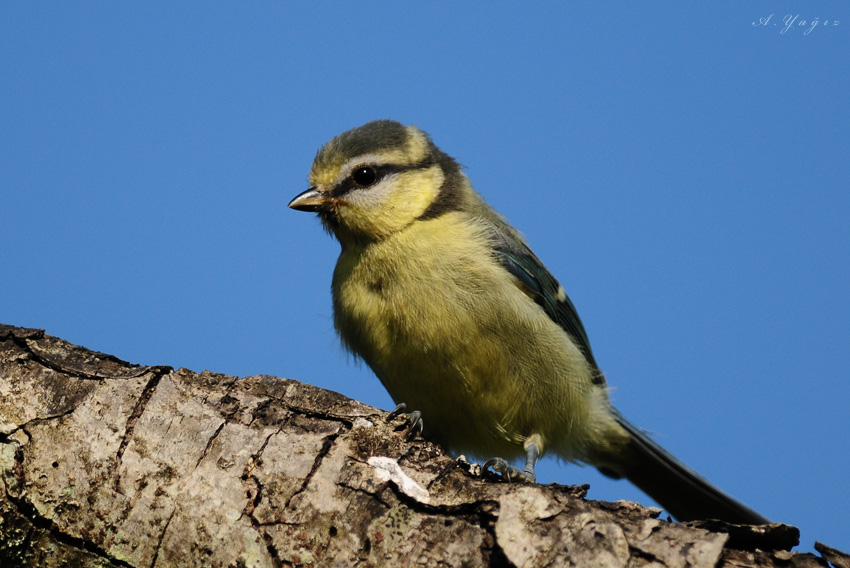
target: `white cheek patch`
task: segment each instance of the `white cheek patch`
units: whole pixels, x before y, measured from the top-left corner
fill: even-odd
[[[347,192],[342,198],[352,206],[362,209],[376,211],[389,201],[393,193],[397,189],[392,186],[398,175],[393,174],[382,178],[377,184],[363,188],[356,188]]]

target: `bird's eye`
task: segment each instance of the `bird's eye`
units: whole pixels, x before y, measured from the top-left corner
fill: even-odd
[[[362,187],[367,187],[373,184],[377,181],[378,177],[376,170],[371,167],[362,167],[355,170],[352,174],[352,178],[356,184]]]

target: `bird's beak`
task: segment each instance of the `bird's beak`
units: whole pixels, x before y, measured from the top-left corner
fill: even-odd
[[[311,187],[294,198],[288,205],[289,208],[301,211],[315,212],[320,210],[328,203],[328,199],[315,187]]]

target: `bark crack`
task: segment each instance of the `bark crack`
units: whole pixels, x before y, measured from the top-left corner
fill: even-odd
[[[174,508],[166,521],[164,528],[159,537],[150,567],[150,568],[154,568],[157,562],[162,545],[170,523],[174,516],[176,512],[176,508]]]
[[[285,508],[289,509],[292,500],[298,495],[304,492],[320,467],[323,460],[328,454],[332,448],[335,442],[345,430],[341,428],[338,432],[329,435],[325,437],[321,450],[317,454],[310,471],[305,477],[301,485],[286,501]]]
[[[631,539],[627,537],[628,547],[630,559],[640,559],[649,564],[658,564],[663,565],[664,563],[663,559],[648,551],[639,548],[633,545]],[[691,547],[688,543],[682,553],[682,557],[686,558]],[[718,564],[721,559],[718,557]]]
[[[116,492],[121,493],[120,484],[121,477],[120,472],[120,468],[124,453],[132,437],[136,423],[144,411],[148,403],[152,397],[160,381],[164,375],[164,368],[156,368],[154,373],[147,383],[138,399],[134,408],[127,420],[124,433],[116,455],[115,476],[114,488]]]
[[[242,474],[241,479],[245,482],[254,484],[256,492],[243,511],[243,514],[247,516],[252,526],[260,535],[265,543],[266,549],[277,568],[283,565],[273,541],[272,537],[266,531],[262,529],[262,525],[254,516],[254,511],[261,501],[263,490],[263,486],[259,479],[253,475],[254,468],[259,461],[268,444],[272,437],[282,432],[285,423],[266,437],[261,446],[255,454],[250,457]]]
[[[335,414],[329,411],[318,411],[312,408],[303,406],[299,406],[290,402],[288,398],[269,394],[268,399],[269,403],[274,402],[278,403],[292,413],[297,414],[305,418],[318,419],[328,421],[338,422],[351,429],[354,424],[354,419],[346,415]]]
[[[209,439],[201,455],[197,461],[195,465],[195,470],[199,467],[201,463],[206,457],[214,442],[229,421],[229,417],[225,417],[225,418],[221,423],[216,430]]]
[[[52,520],[40,514],[36,507],[23,496],[17,497],[10,493],[7,485],[6,498],[15,508],[18,513],[29,521],[35,529],[41,529],[45,531],[56,541],[67,546],[91,553],[106,560],[115,565],[127,568],[134,568],[131,564],[113,556],[104,549],[92,542],[65,532]],[[13,472],[17,485],[21,486],[25,485],[24,467],[24,454],[23,449],[19,445],[15,452]],[[33,529],[27,534],[27,539],[32,539]]]
[[[449,519],[458,518],[474,519],[487,536],[485,540],[486,550],[489,550],[489,566],[497,568],[505,568],[514,566],[502,549],[495,532],[495,525],[499,515],[499,501],[486,500],[457,505],[432,505],[420,502],[401,491],[395,483],[388,481],[389,488],[400,502],[417,513],[428,514]],[[381,499],[378,494],[372,494],[360,488],[346,485],[349,489],[367,494],[374,498],[383,505],[390,509],[390,504]]]
[[[253,470],[260,459],[271,438],[276,435],[281,433],[283,429],[283,425],[266,437],[257,452],[249,458],[247,462],[241,478],[244,481],[251,479],[257,480],[253,475]]]
[[[100,380],[111,378],[111,375],[104,375],[88,372],[83,369],[52,360],[46,354],[35,348],[32,344],[38,345],[38,341],[44,339],[44,333],[35,336],[21,337],[11,335],[11,339],[16,345],[29,354],[32,360],[51,370],[76,377],[85,380]],[[170,372],[171,367],[150,367],[131,364],[112,355],[85,350],[87,354],[92,354],[100,361],[107,361],[119,364],[126,368],[136,368],[135,374],[124,375],[114,378],[128,379],[140,376],[151,370],[169,369],[165,372]]]
[[[11,436],[20,431],[24,432],[28,438],[32,438],[27,428],[33,425],[43,423],[62,418],[74,413],[77,409],[85,400],[83,397],[78,405],[61,412],[44,416],[37,417],[27,421],[11,430],[6,434],[0,433],[0,442],[12,440]]]
[[[461,467],[456,460],[454,460],[445,466],[427,485],[426,489],[431,490],[436,484],[440,482],[452,472]]]
[[[238,401],[230,396],[231,389],[233,388],[233,384],[226,389],[224,395],[220,398],[221,402],[224,402],[228,400],[236,403],[230,411],[222,413],[223,417],[223,421],[209,439],[201,455],[195,465],[195,470],[199,467],[201,463],[206,457],[213,444],[224,428],[227,425],[240,409]]]

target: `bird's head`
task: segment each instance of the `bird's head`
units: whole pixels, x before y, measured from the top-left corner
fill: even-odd
[[[341,134],[324,145],[317,154],[309,176],[310,188],[297,196],[288,205],[295,210],[317,212],[327,230],[335,234],[342,244],[379,240],[403,229],[415,221],[437,216],[457,204],[465,178],[456,161],[436,147],[427,134],[414,126],[406,126],[391,120],[377,120]]]

